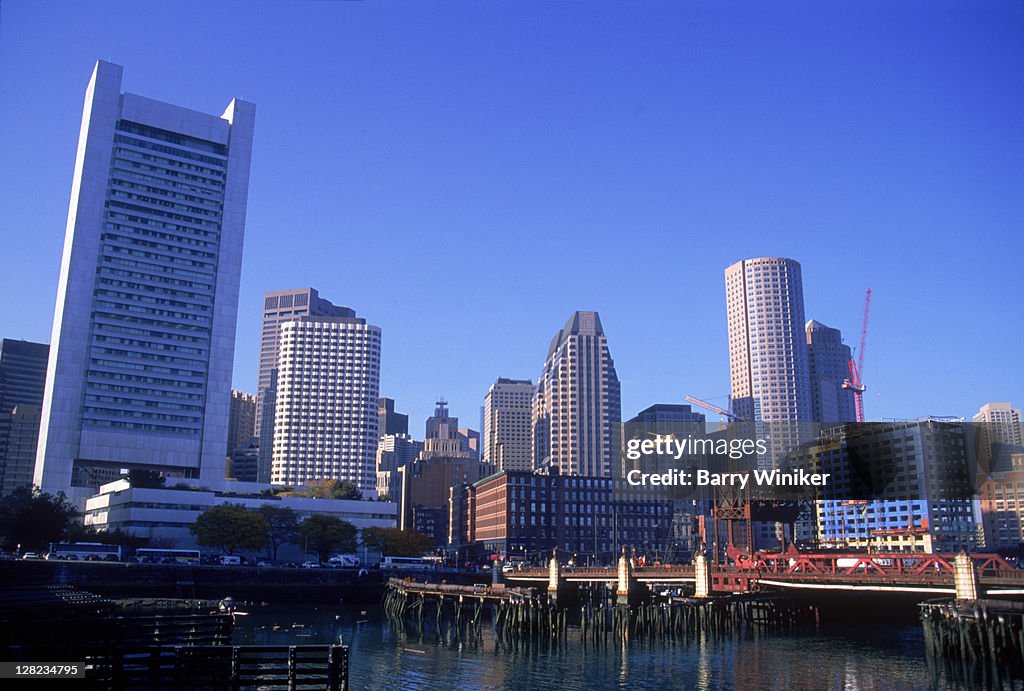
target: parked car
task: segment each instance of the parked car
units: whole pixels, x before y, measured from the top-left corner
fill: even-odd
[[[302,564],[302,568],[321,568],[321,564],[318,562],[306,561]]]
[[[328,567],[335,568],[340,568],[345,567],[352,568],[361,566],[360,560],[357,556],[348,554],[332,555],[328,561]]]
[[[22,555],[21,560],[36,560],[40,559],[39,555],[34,552],[27,552]]]

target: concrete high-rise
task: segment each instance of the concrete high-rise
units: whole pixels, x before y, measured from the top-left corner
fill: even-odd
[[[352,318],[356,315],[352,309],[335,305],[329,301],[320,297],[316,288],[302,288],[265,292],[262,318],[259,364],[257,376],[256,413],[255,435],[259,445],[258,468],[259,482],[270,482],[272,453],[278,354],[278,338],[282,323],[300,316],[316,316]]]
[[[555,467],[564,475],[609,477],[620,469],[621,407],[619,382],[598,312],[577,310],[552,340],[533,401],[532,422],[533,468]]]
[[[256,398],[253,394],[232,390],[229,418],[227,455],[231,456],[236,450],[247,449],[255,442],[254,431],[256,412]]]
[[[973,429],[975,434],[978,457],[981,472],[988,475],[1004,474],[1011,469],[1013,456],[1024,453],[1024,426],[1020,409],[1016,409],[1008,402],[992,402],[982,406],[977,414],[973,416]],[[1024,505],[1022,505],[1022,514],[1024,514]]]
[[[361,318],[300,316],[281,323],[278,338],[277,384],[273,437],[271,482],[280,485],[299,485],[312,480],[328,479],[352,482],[366,496],[373,496],[376,484],[376,461],[381,340],[381,330]]]
[[[981,542],[981,505],[973,495],[973,453],[965,423],[925,418],[915,421],[891,423],[848,424],[825,430],[820,438],[795,451],[794,465],[830,474],[830,480],[817,495],[822,499],[815,502],[817,541],[826,547],[876,550],[880,552],[952,552],[977,549]]]
[[[634,417],[625,421],[622,426],[623,430],[624,447],[631,440],[644,440],[659,436],[674,437],[678,439],[695,438],[703,438],[706,434],[706,419],[704,414],[694,411],[689,404],[654,404],[641,411]],[[678,461],[672,453],[662,454],[643,454],[638,458],[630,460],[624,452],[622,458],[621,474],[624,478],[630,470],[636,469],[642,472],[661,472],[678,467]]]
[[[518,380],[506,378],[498,378],[485,395],[483,419],[483,460],[494,467],[495,471],[510,470],[532,470],[531,423],[533,398],[537,389],[530,380]]]
[[[379,419],[378,428],[378,432],[381,438],[390,435],[408,435],[408,415],[396,412],[395,409],[395,401],[389,398],[381,397],[378,402],[378,413]]]
[[[842,342],[841,332],[814,320],[809,320],[804,327],[808,352],[810,385],[812,400],[812,418],[814,422],[827,423],[856,421],[854,394],[851,389],[843,388],[843,382],[850,378],[849,365],[852,350]]]
[[[240,274],[255,106],[236,99],[217,117],[121,91],[122,67],[99,61],[88,84],[74,172],[53,327],[34,482],[45,490],[69,490],[77,500],[90,493],[91,477],[137,468],[212,481],[223,480]]]
[[[798,262],[787,258],[764,257],[740,261],[725,270],[728,330],[733,411],[739,418],[753,423],[758,436],[769,440],[769,456],[773,459],[798,445],[801,439],[798,423],[807,423],[813,420],[807,341],[804,331],[804,308],[801,267]]]
[[[1021,410],[1013,408],[1010,402],[994,402],[983,405],[973,417],[974,423],[982,423],[987,437],[990,443],[1018,447],[1024,445],[1024,425]]]
[[[4,339],[0,345],[0,495],[8,494],[18,487],[32,485],[49,347],[45,344],[16,340]]]
[[[474,448],[473,441],[480,439],[475,431],[459,427],[459,419],[449,414],[447,402],[442,399],[437,401],[433,415],[426,419],[424,442],[418,458],[397,468],[391,479],[391,495],[399,500],[399,528],[414,529],[429,535],[438,546],[445,543],[449,523],[447,505],[451,486],[465,482],[474,482],[486,473],[486,466],[480,462],[478,445]]]
[[[467,453],[473,459],[480,460],[482,456],[481,451],[481,435],[479,431],[468,428],[458,428],[457,434],[462,450]]]
[[[392,501],[398,501],[401,495],[400,481],[398,469],[416,460],[423,450],[423,442],[414,440],[406,434],[390,434],[382,436],[378,444],[376,460],[376,479],[378,496],[389,496]]]
[[[453,441],[457,443],[452,447],[453,452],[461,450],[461,446],[458,442],[459,419],[449,414],[446,400],[442,399],[436,402],[434,414],[427,418],[425,425],[425,440]]]

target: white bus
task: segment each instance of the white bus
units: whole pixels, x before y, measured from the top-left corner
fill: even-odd
[[[135,551],[135,558],[137,562],[142,563],[171,564],[198,564],[200,561],[200,554],[199,550],[166,549],[146,548],[140,548]]]
[[[122,546],[88,542],[78,542],[76,543],[51,543],[45,559],[50,560],[106,561],[120,561],[122,556]]]
[[[381,570],[427,570],[435,568],[437,564],[436,558],[430,557],[409,557],[383,556],[380,565]]]

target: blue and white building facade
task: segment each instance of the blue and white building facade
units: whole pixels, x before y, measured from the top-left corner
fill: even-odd
[[[263,493],[267,485],[260,483],[223,483],[218,487],[180,487],[150,488],[132,487],[128,481],[122,479],[102,486],[97,494],[86,500],[83,523],[100,531],[120,530],[132,535],[146,539],[149,545],[163,545],[187,549],[198,548],[197,542],[190,529],[203,512],[215,506],[227,503],[255,512],[264,506],[293,509],[301,522],[315,513],[332,516],[353,524],[361,534],[364,529],[371,527],[393,528],[397,526],[398,507],[397,503],[368,500],[343,500],[290,496],[269,496]]]
[[[151,469],[176,477],[223,480],[238,297],[255,109],[255,105],[233,99],[221,116],[209,115],[121,91],[122,67],[101,61],[97,62],[87,89],[73,180],[51,343],[34,482],[47,491],[63,490],[80,499],[125,468]]]
[[[916,421],[847,425],[824,431],[821,441],[806,445],[800,463],[831,474],[831,482],[822,494],[836,496],[815,502],[818,542],[823,548],[862,549],[880,552],[954,553],[961,550],[974,551],[985,544],[980,503],[974,496],[974,452],[967,426],[961,422],[924,418]]]

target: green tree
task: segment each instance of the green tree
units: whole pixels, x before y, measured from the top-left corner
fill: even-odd
[[[199,515],[194,525],[189,530],[195,535],[199,544],[219,548],[226,554],[233,554],[237,550],[254,551],[263,547],[268,541],[269,527],[265,518],[259,513],[246,510],[243,506],[226,503],[211,507]]]
[[[356,539],[357,529],[353,524],[333,516],[314,513],[305,520],[299,528],[300,533],[305,540],[309,549],[316,553],[321,562],[326,561],[332,552],[353,552],[356,547]]]
[[[343,499],[358,500],[362,499],[362,494],[353,482],[328,479],[311,480],[307,485],[300,495],[316,498],[333,499]]]
[[[132,553],[138,548],[146,546],[150,541],[146,538],[133,535],[119,528],[115,529],[96,533],[94,540],[106,544],[120,545]]]
[[[20,487],[0,501],[0,535],[6,549],[16,549],[19,544],[23,551],[45,551],[49,543],[60,541],[77,528],[81,529],[79,510],[67,500],[63,492],[53,495],[44,493],[35,487]]]
[[[268,525],[267,540],[267,545],[270,549],[271,559],[276,560],[279,547],[285,544],[294,542],[298,534],[298,528],[299,524],[298,515],[294,510],[288,507],[282,507],[264,504],[258,510]]]
[[[401,556],[416,557],[421,556],[432,551],[433,545],[429,537],[419,532],[394,528],[371,527],[363,529],[362,536],[363,544],[369,549],[388,556]]]

